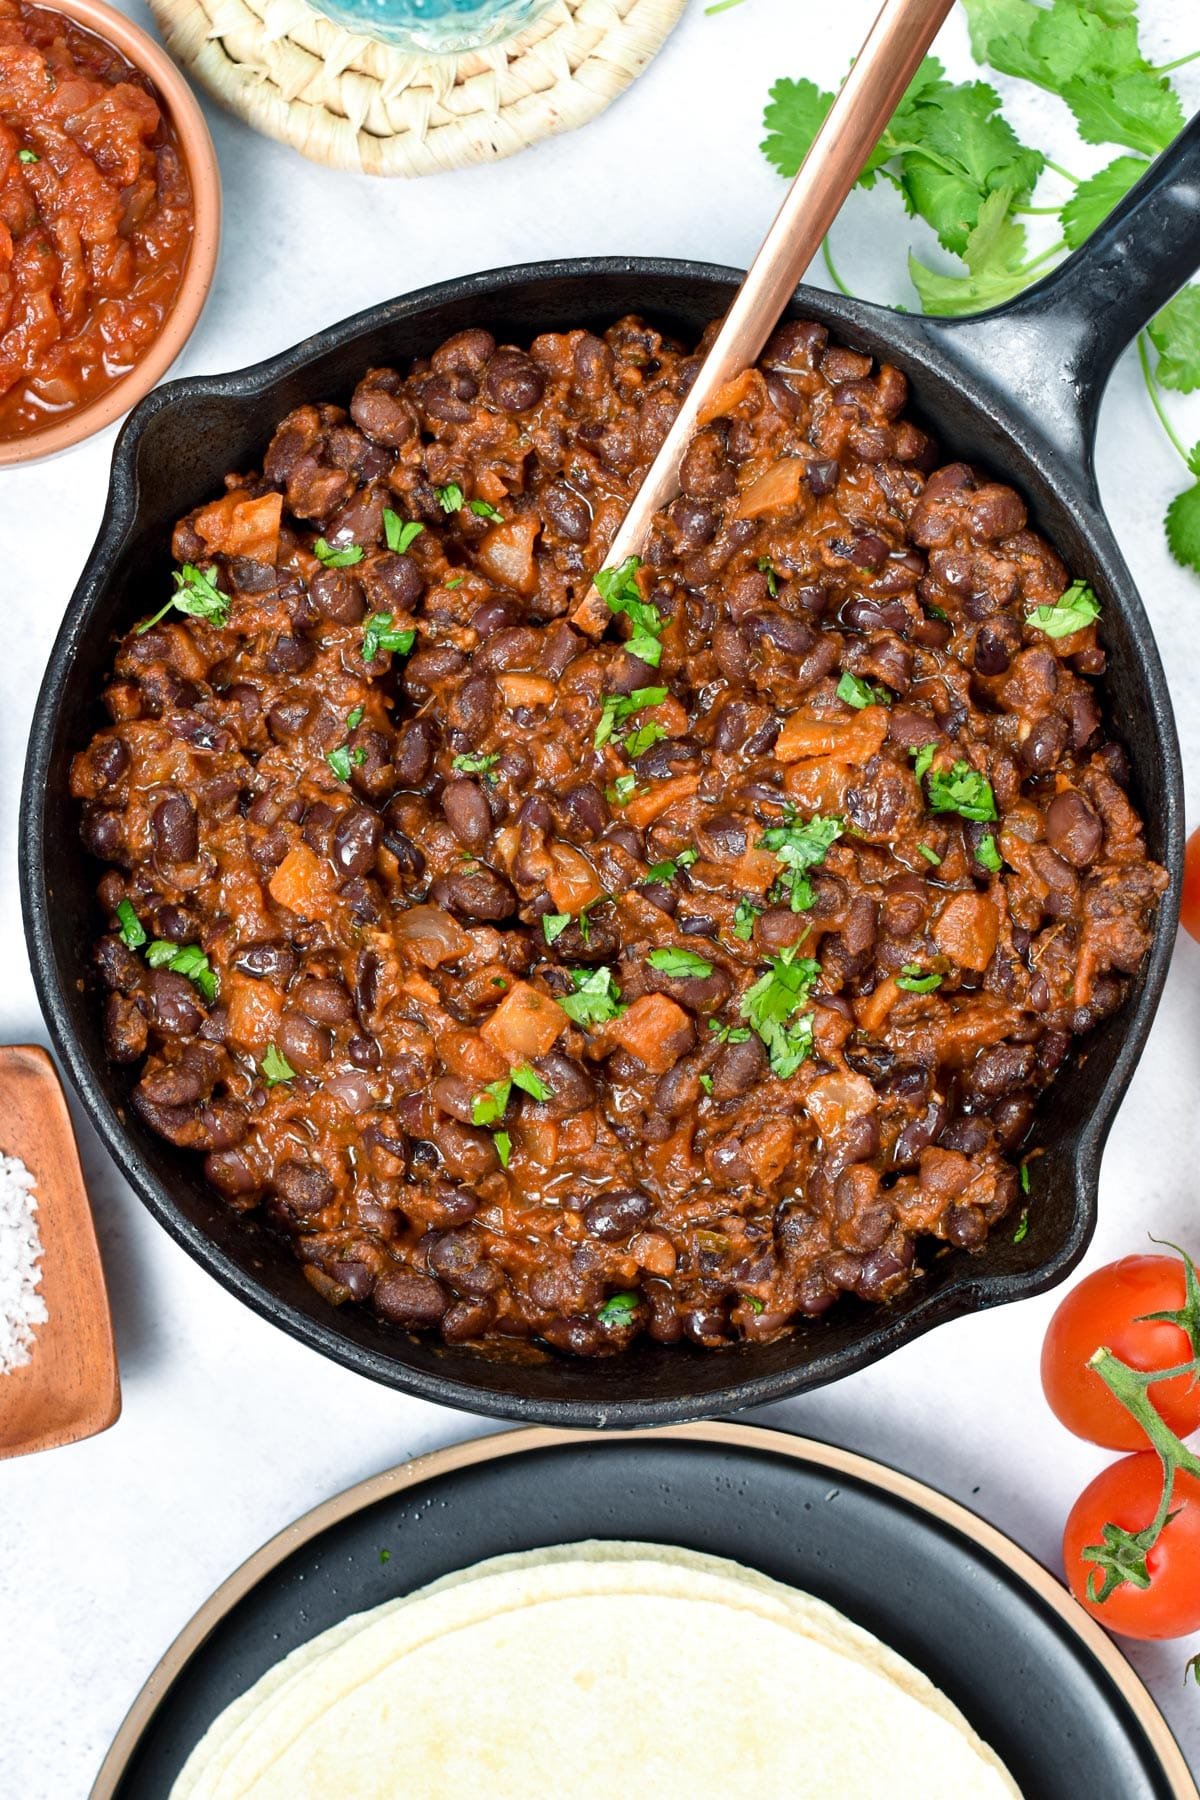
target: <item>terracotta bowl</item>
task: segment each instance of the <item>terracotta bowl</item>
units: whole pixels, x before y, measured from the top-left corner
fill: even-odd
[[[58,453],[86,439],[124,415],[160,381],[181,352],[200,317],[212,283],[219,249],[221,202],[219,165],[205,119],[189,84],[164,50],[147,32],[103,0],[57,0],[42,10],[60,13],[113,46],[152,82],[157,97],[173,124],[191,182],[195,212],[192,245],[176,302],[160,333],[135,368],[95,400],[39,431],[0,441],[0,468],[33,461]]]

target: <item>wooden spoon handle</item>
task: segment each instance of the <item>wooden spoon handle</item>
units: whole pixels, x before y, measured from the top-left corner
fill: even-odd
[[[694,434],[720,388],[756,361],[955,0],[886,0],[852,66],[728,312],[697,377],[608,550],[606,566],[614,568],[641,549],[654,514],[678,495],[680,466]],[[612,616],[594,586],[573,614],[573,623],[592,635],[600,635]]]

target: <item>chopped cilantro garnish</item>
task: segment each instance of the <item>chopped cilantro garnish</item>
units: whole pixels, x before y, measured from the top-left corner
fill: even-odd
[[[148,940],[148,935],[141,923],[131,902],[127,899],[123,899],[116,908],[116,916],[119,922],[120,935],[125,945],[132,950],[136,950],[144,946]]]
[[[416,634],[415,629],[393,630],[394,615],[390,613],[378,613],[369,617],[365,625],[361,652],[364,662],[371,663],[381,649],[406,656],[413,646]]]
[[[364,716],[365,708],[359,704],[347,716],[346,722],[347,730],[352,732],[361,724]]]
[[[548,945],[553,945],[571,923],[571,918],[569,914],[545,914],[542,918],[542,924],[545,941]]]
[[[215,1000],[218,990],[218,978],[207,957],[199,945],[180,946],[164,940],[155,940],[145,950],[146,961],[152,969],[166,968],[184,976],[192,982],[209,1005]]]
[[[1011,1241],[1016,1244],[1023,1242],[1028,1232],[1029,1221],[1028,1216],[1028,1208],[1023,1208]]]
[[[511,1138],[509,1132],[501,1130],[493,1133],[493,1139],[502,1169],[508,1169],[511,1156]]]
[[[500,752],[484,753],[463,753],[453,757],[452,766],[454,771],[467,774],[482,774],[492,769],[499,762]]]
[[[389,1563],[391,1556],[390,1550],[384,1548],[379,1551],[379,1560],[381,1564]]]
[[[384,526],[387,549],[398,554],[404,554],[425,528],[420,522],[404,521],[392,509],[384,509],[382,517]]]
[[[701,1073],[698,1078],[701,1087],[705,1093],[711,1095],[713,1091],[713,1078],[706,1073]]]
[[[643,599],[636,578],[642,563],[638,557],[631,556],[615,570],[603,569],[595,575],[595,586],[611,612],[628,616],[633,629],[624,647],[633,655],[654,668],[661,662],[661,645],[658,641],[666,624],[655,607]]]
[[[769,556],[765,555],[757,560],[757,568],[766,575],[769,595],[773,598],[777,597],[779,586],[777,573]]]
[[[262,1060],[260,1071],[268,1088],[287,1082],[295,1078],[297,1072],[273,1043],[268,1048]]]
[[[332,547],[323,536],[315,540],[312,549],[317,558],[326,568],[339,568],[352,566],[363,559],[364,551],[362,547],[354,544],[339,548]]]
[[[991,821],[997,818],[994,796],[989,781],[963,760],[957,760],[950,771],[934,770],[929,774],[928,789],[930,808],[935,812],[954,812],[972,821]]]
[[[937,866],[941,864],[942,858],[929,846],[920,842],[917,846],[918,853],[928,862],[933,866]]]
[[[338,780],[345,782],[350,782],[352,769],[350,748],[348,744],[342,744],[327,754],[326,761]]]
[[[794,808],[789,806],[782,824],[768,829],[759,840],[760,846],[772,852],[784,867],[778,885],[782,894],[788,895],[792,911],[808,910],[816,897],[811,884],[806,877],[806,871],[822,863],[833,844],[843,833],[844,823],[841,817],[816,815],[809,821],[799,822]]]
[[[191,563],[185,563],[180,571],[172,571],[175,593],[156,614],[140,623],[134,635],[143,635],[164,618],[172,609],[220,627],[226,624],[229,615],[230,599],[216,585],[216,569],[211,565],[203,570]]]
[[[1068,636],[1093,624],[1100,616],[1099,604],[1091,588],[1081,580],[1070,585],[1054,604],[1038,606],[1027,615],[1027,622],[1054,639]]]
[[[932,742],[917,748],[910,749],[909,753],[913,755],[915,759],[913,772],[916,780],[920,784],[931,765],[938,746]]]
[[[654,884],[665,884],[673,880],[680,868],[691,867],[697,861],[697,852],[691,848],[686,848],[678,853],[675,858],[662,860],[651,865],[647,871],[646,882]]]
[[[942,975],[935,973],[926,973],[918,962],[903,965],[901,974],[896,977],[897,986],[905,991],[920,994],[931,992],[941,985]]]
[[[647,687],[636,690],[628,695],[605,695],[601,704],[601,715],[593,740],[594,748],[602,748],[612,735],[615,724],[624,720],[642,709],[656,707],[667,698],[668,690],[664,687]]]
[[[664,947],[650,952],[645,960],[649,966],[670,977],[681,978],[695,976],[705,978],[713,974],[713,964],[697,954],[684,948]]]
[[[451,482],[443,486],[435,486],[434,492],[443,511],[447,514],[452,514],[460,510],[464,503],[464,496],[462,488],[456,483]]]
[[[744,1294],[740,1296],[743,1303],[756,1315],[761,1315],[765,1310],[765,1303],[755,1296]]]
[[[732,929],[733,936],[743,942],[748,942],[752,939],[756,920],[761,916],[761,909],[753,905],[748,899],[742,898],[736,904]]]
[[[1001,873],[1003,862],[997,847],[994,835],[989,834],[981,838],[975,852],[975,860],[993,874]]]
[[[1026,1195],[1030,1194],[1031,1182],[1028,1161],[1023,1161],[1020,1166],[1020,1184],[1022,1193]]]
[[[469,504],[469,509],[475,516],[498,523],[505,523],[504,517],[496,508],[486,501],[481,500],[472,500]]]
[[[35,164],[41,161],[39,155],[31,149],[23,148],[18,153],[18,158],[19,162],[29,165]]]
[[[750,1028],[721,1022],[714,1018],[710,1018],[708,1022],[708,1029],[716,1035],[719,1042],[724,1043],[739,1043],[748,1041],[752,1034]]]
[[[462,585],[464,577],[460,575],[447,580],[442,584],[446,590],[455,590]]]
[[[625,737],[623,746],[626,754],[632,759],[636,759],[655,744],[668,736],[667,731],[661,724],[651,721],[635,729]]]
[[[593,970],[573,969],[568,971],[576,991],[570,995],[557,998],[557,1003],[572,1021],[584,1028],[618,1018],[626,1009],[620,1002],[620,991],[609,968],[602,966]]]
[[[873,704],[891,706],[891,696],[881,686],[867,682],[847,670],[842,675],[837,685],[836,693],[845,703],[857,709],[861,709]]]
[[[510,1076],[487,1083],[481,1093],[475,1096],[472,1102],[472,1122],[477,1126],[491,1125],[502,1117],[507,1107],[514,1085],[539,1102],[551,1098],[553,1091],[528,1062],[511,1070]]]
[[[626,1328],[634,1323],[640,1296],[632,1292],[622,1292],[612,1296],[597,1310],[596,1321],[606,1329],[614,1329]]]
[[[605,789],[606,797],[610,803],[620,807],[624,807],[637,789],[637,776],[629,772],[618,777]]]
[[[768,959],[768,969],[741,998],[740,1012],[766,1045],[772,1071],[781,1078],[791,1077],[811,1053],[813,1041],[813,1014],[799,1010],[806,1005],[821,971],[817,960],[798,957],[798,945]]]

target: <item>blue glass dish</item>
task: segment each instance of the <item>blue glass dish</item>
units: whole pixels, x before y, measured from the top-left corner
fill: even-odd
[[[455,53],[478,48],[515,33],[543,11],[549,0],[313,0],[323,14],[347,29],[365,34],[405,50],[427,53]]]

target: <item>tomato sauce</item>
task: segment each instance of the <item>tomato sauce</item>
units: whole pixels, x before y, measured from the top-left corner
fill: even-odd
[[[12,0],[0,0],[0,440],[35,432],[98,398],[133,368],[158,336],[178,295],[192,243],[194,213],[190,183],[176,137],[147,79],[112,46],[58,14]]]

